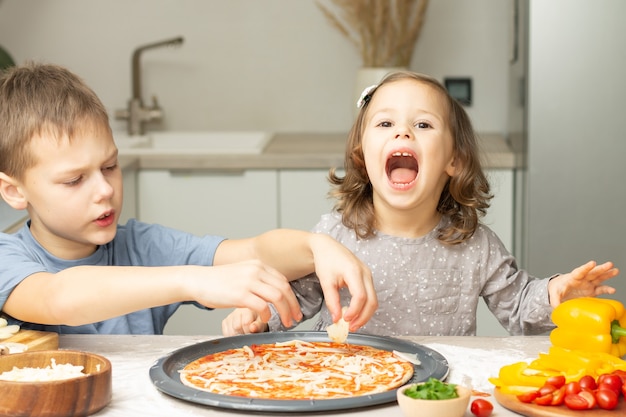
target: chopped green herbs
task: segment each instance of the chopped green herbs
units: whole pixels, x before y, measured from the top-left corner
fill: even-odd
[[[412,398],[418,399],[437,400],[450,399],[459,397],[456,391],[456,384],[446,383],[434,378],[430,378],[425,383],[414,385],[405,390],[404,394]]]

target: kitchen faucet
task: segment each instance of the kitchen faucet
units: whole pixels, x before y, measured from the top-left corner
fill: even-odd
[[[183,43],[183,37],[179,37],[141,46],[135,49],[132,55],[132,96],[128,103],[128,108],[115,111],[115,118],[119,120],[127,120],[127,130],[129,135],[140,135],[144,134],[144,123],[150,121],[157,120],[161,120],[163,116],[163,112],[159,105],[155,95],[152,99],[153,102],[151,107],[144,107],[143,101],[141,95],[141,76],[140,59],[141,55],[145,50],[168,46],[175,46]]]

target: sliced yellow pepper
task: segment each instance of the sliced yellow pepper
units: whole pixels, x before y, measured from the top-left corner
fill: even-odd
[[[523,362],[518,362],[501,367],[498,378],[489,378],[489,381],[503,392],[515,394],[531,391],[544,385],[549,376],[561,375],[565,376],[566,382],[577,381],[585,375],[590,375],[595,379],[602,374],[611,373],[616,370],[626,370],[626,361],[608,353],[602,352],[590,352],[578,350],[571,350],[556,346],[551,346],[548,353],[540,353],[538,358],[529,363]]]
[[[626,355],[626,314],[623,304],[616,300],[588,297],[582,297],[563,302],[553,310],[552,320],[557,327],[549,334],[552,345],[568,349],[591,352],[604,352],[619,357]]]
[[[498,378],[489,378],[489,381],[496,386],[501,387],[521,386],[524,387],[533,387],[538,388],[544,385],[548,375],[540,375],[533,372],[525,372],[529,369],[529,364],[525,362],[518,362],[504,366],[500,369]]]

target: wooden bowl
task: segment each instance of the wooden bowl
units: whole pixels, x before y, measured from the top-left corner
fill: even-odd
[[[68,364],[84,367],[83,371],[86,375],[63,380],[35,382],[0,380],[0,416],[11,416],[52,417],[86,416],[101,410],[110,402],[112,394],[111,363],[104,357],[87,352],[63,350],[48,350],[13,354],[0,357],[0,374],[6,371],[11,371],[14,367],[21,368],[45,368],[50,366],[53,358],[57,365]]]
[[[397,390],[397,397],[398,403],[405,417],[423,417],[427,416],[448,417],[463,417],[468,406],[471,395],[471,390],[463,386],[457,385],[456,390],[459,397],[451,399],[439,400],[414,399],[404,394],[405,389],[417,384],[409,384],[402,387]]]

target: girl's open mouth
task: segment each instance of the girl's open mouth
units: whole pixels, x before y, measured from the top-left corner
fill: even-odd
[[[398,151],[392,153],[388,159],[386,165],[386,171],[390,182],[395,186],[402,188],[406,187],[412,184],[415,180],[419,171],[418,163],[416,157],[412,153],[404,151]]]

